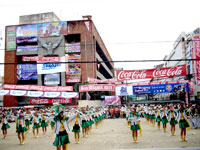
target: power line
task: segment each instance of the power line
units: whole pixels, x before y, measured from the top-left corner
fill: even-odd
[[[108,61],[85,61],[69,62],[36,62],[38,63],[31,61],[33,62],[29,61],[31,62],[24,61],[15,63],[0,63],[0,65],[2,65],[7,64],[5,65],[14,64],[47,64],[51,63],[64,64],[62,63],[66,64],[70,64],[85,63],[94,63],[98,64],[101,63],[99,64],[104,63],[130,63],[134,62],[132,63],[141,62],[162,62],[160,61],[164,62],[179,61],[196,61],[200,60],[200,59],[174,59],[170,60],[124,60]]]
[[[181,41],[139,41],[137,42],[121,42],[107,43],[99,44],[98,42],[98,45],[106,45],[104,44],[109,45],[121,45],[130,44],[128,45],[133,44],[145,44],[160,43],[173,43],[177,42],[177,43]],[[85,44],[80,44],[80,46],[83,46],[96,45],[96,43],[85,43],[87,44],[83,43]],[[200,41],[200,40],[191,40],[189,41],[195,42],[196,41]],[[60,47],[67,47],[65,46],[57,46]],[[5,49],[0,49],[1,50],[7,50]],[[24,46],[22,45],[17,45],[20,46]],[[43,47],[39,47],[37,48],[41,48]],[[66,43],[69,44],[71,43]],[[32,44],[35,45],[37,44]]]

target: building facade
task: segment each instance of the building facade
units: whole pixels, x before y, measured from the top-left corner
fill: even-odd
[[[24,16],[20,16],[20,24],[18,25],[7,26],[5,31],[6,35],[5,48],[5,59],[4,80],[4,84],[27,85],[59,86],[74,86],[77,82],[84,83],[90,77],[100,79],[106,79],[113,78],[114,66],[112,59],[91,18],[91,16],[84,16],[83,20],[69,21],[61,21],[55,14],[51,12],[52,13],[37,14]],[[47,73],[39,71],[37,61],[30,60],[28,63],[24,61],[29,57],[36,58],[53,57],[60,57],[60,62],[59,64],[62,69],[64,64],[64,70],[55,72],[49,72]],[[4,96],[4,106],[15,106],[21,104],[28,104],[30,98],[24,97]],[[57,67],[51,64],[46,64],[46,68]],[[43,65],[41,70],[44,69],[44,63]]]
[[[189,81],[190,89],[190,101],[194,101],[199,99],[198,96],[199,91],[200,93],[200,89],[199,68],[200,70],[199,64],[199,60],[195,60],[200,58],[199,55],[200,49],[199,45],[200,45],[199,37],[200,39],[200,30],[198,27],[197,29],[193,31],[188,33],[182,32],[176,40],[173,45],[173,49],[170,53],[170,54],[165,57],[164,60],[178,60],[176,61],[166,61],[164,65],[167,67],[180,65],[184,65],[185,63],[187,70],[187,76],[182,76],[164,79],[161,80],[170,81],[183,80],[187,80]]]

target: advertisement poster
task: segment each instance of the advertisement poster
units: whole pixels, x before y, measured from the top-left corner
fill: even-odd
[[[7,27],[6,30],[7,37],[6,42],[6,50],[16,50],[16,27],[14,26],[9,26],[11,27]]]
[[[66,75],[81,75],[81,64],[77,63],[75,64],[68,64],[68,72],[66,72]]]
[[[75,76],[70,75],[72,76],[68,75],[66,77],[66,83],[72,83],[81,82],[81,75],[73,75]]]
[[[66,53],[77,53],[81,52],[80,46],[80,42],[75,43],[71,44],[65,43],[65,49]]]
[[[60,74],[58,73],[54,74],[45,74],[44,77],[44,84],[47,85],[56,85],[60,84]]]
[[[25,42],[29,43],[33,42],[37,42],[37,25],[35,24],[31,24],[29,25],[21,25],[17,26],[16,33],[17,39],[17,43],[27,43]]]
[[[17,80],[25,80],[36,79],[38,78],[37,73],[37,65],[35,64],[18,64],[17,67]]]
[[[185,76],[186,74],[186,65],[179,65],[177,66],[161,68],[150,69],[140,70],[118,70],[116,71],[117,75],[117,78],[119,81],[128,80],[142,79],[157,78],[171,77],[178,76]]]
[[[76,53],[70,53],[72,54],[67,54],[68,60],[68,62],[80,62],[81,60],[81,55]]]
[[[37,53],[38,49],[38,45],[28,45],[24,46],[17,46],[17,52],[30,51],[36,51]]]
[[[41,62],[37,64],[37,68],[38,74],[49,74],[61,72],[66,72],[66,67],[65,63],[43,63]],[[65,57],[60,57],[60,62],[65,62]]]
[[[132,86],[117,86],[119,87],[115,87],[115,89],[116,95],[120,96],[124,96],[133,95],[133,90]]]
[[[200,59],[200,37],[199,36],[195,36],[194,38],[195,42],[194,43],[195,45],[196,59]],[[196,60],[195,63],[196,61],[196,70],[197,82],[197,86],[200,86],[200,60]]]
[[[38,36],[41,37],[49,37],[54,36],[67,35],[67,22],[65,21],[61,21],[59,22],[55,22],[43,23],[37,24]]]

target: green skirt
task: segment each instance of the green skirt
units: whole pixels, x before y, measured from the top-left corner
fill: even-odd
[[[162,124],[164,124],[168,123],[168,121],[166,117],[163,117],[162,120]]]
[[[84,120],[83,119],[81,126],[83,128],[90,126],[89,122]]]
[[[139,125],[131,125],[131,130],[140,130],[140,129]]]
[[[170,122],[170,125],[174,125],[178,124],[178,121],[173,118],[172,118]]]
[[[90,125],[93,125],[94,123],[94,121],[92,120],[90,120]]]
[[[32,124],[32,122],[28,120],[25,120],[25,125],[27,126]]]
[[[53,126],[55,125],[55,122],[51,122],[50,125]]]
[[[95,122],[98,122],[100,120],[98,119],[100,118],[96,117],[94,118]]]
[[[76,132],[80,133],[80,126],[77,124],[76,123],[73,127],[73,128],[72,132]]]
[[[57,135],[56,136],[55,140],[53,144],[55,146],[60,146],[65,145],[69,143],[70,143],[68,135],[66,131],[62,131],[64,132],[61,132]]]
[[[156,119],[155,115],[151,115],[151,119],[154,119],[152,120]]]
[[[42,127],[47,127],[48,125],[48,123],[42,121],[41,126]]]
[[[16,129],[16,133],[20,133],[28,131],[29,130],[25,127],[23,127],[20,125],[21,126],[17,126]]]
[[[179,123],[179,128],[185,128],[189,127],[189,125],[185,119],[184,120],[180,120]]]
[[[36,123],[35,122],[32,128],[34,128],[32,129],[40,128],[40,125]]]
[[[1,129],[4,130],[8,129],[9,128],[10,128],[9,124],[3,124]]]
[[[156,122],[161,122],[163,120],[159,117],[157,117],[156,120]]]

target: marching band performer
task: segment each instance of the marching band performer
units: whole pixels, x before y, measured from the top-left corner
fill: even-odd
[[[33,115],[32,123],[33,121],[32,125],[33,123],[33,128],[32,126],[33,130],[33,134],[35,138],[36,136],[36,139],[39,135],[39,129],[41,126],[40,125],[38,113],[35,111]],[[35,133],[35,129],[37,132],[37,136]]]
[[[170,122],[171,128],[171,135],[174,136],[175,136],[175,125],[178,124],[177,117],[177,112],[173,109],[173,105],[172,107],[171,105],[170,110],[168,114],[168,121]]]
[[[64,150],[68,150],[68,146],[70,142],[69,140],[69,136],[68,134],[70,130],[68,125],[69,121],[73,119],[76,116],[71,116],[69,117],[64,115],[63,108],[64,110],[64,106],[63,106],[60,104],[56,104],[51,108],[54,109],[56,112],[56,117],[54,118],[55,122],[55,129],[56,137],[54,142],[53,145],[57,147],[57,150],[60,150],[62,145],[62,149]]]
[[[4,110],[2,117],[2,129],[1,127],[3,135],[3,139],[5,139],[7,136],[7,129],[10,128],[10,127],[7,120],[7,114]]]
[[[190,125],[187,119],[186,112],[187,111],[183,109],[183,105],[180,109],[180,110],[178,115],[179,127],[181,130],[181,136],[180,134],[181,138],[181,141],[185,141],[186,143],[186,128],[189,128],[190,130],[189,126],[190,128]]]
[[[161,111],[161,115],[163,127],[164,132],[166,132],[167,124],[168,123],[167,116],[167,110],[164,106],[163,109]]]
[[[157,126],[158,130],[160,130],[160,123],[162,120],[160,114],[160,108],[158,106],[156,114],[156,118]]]

